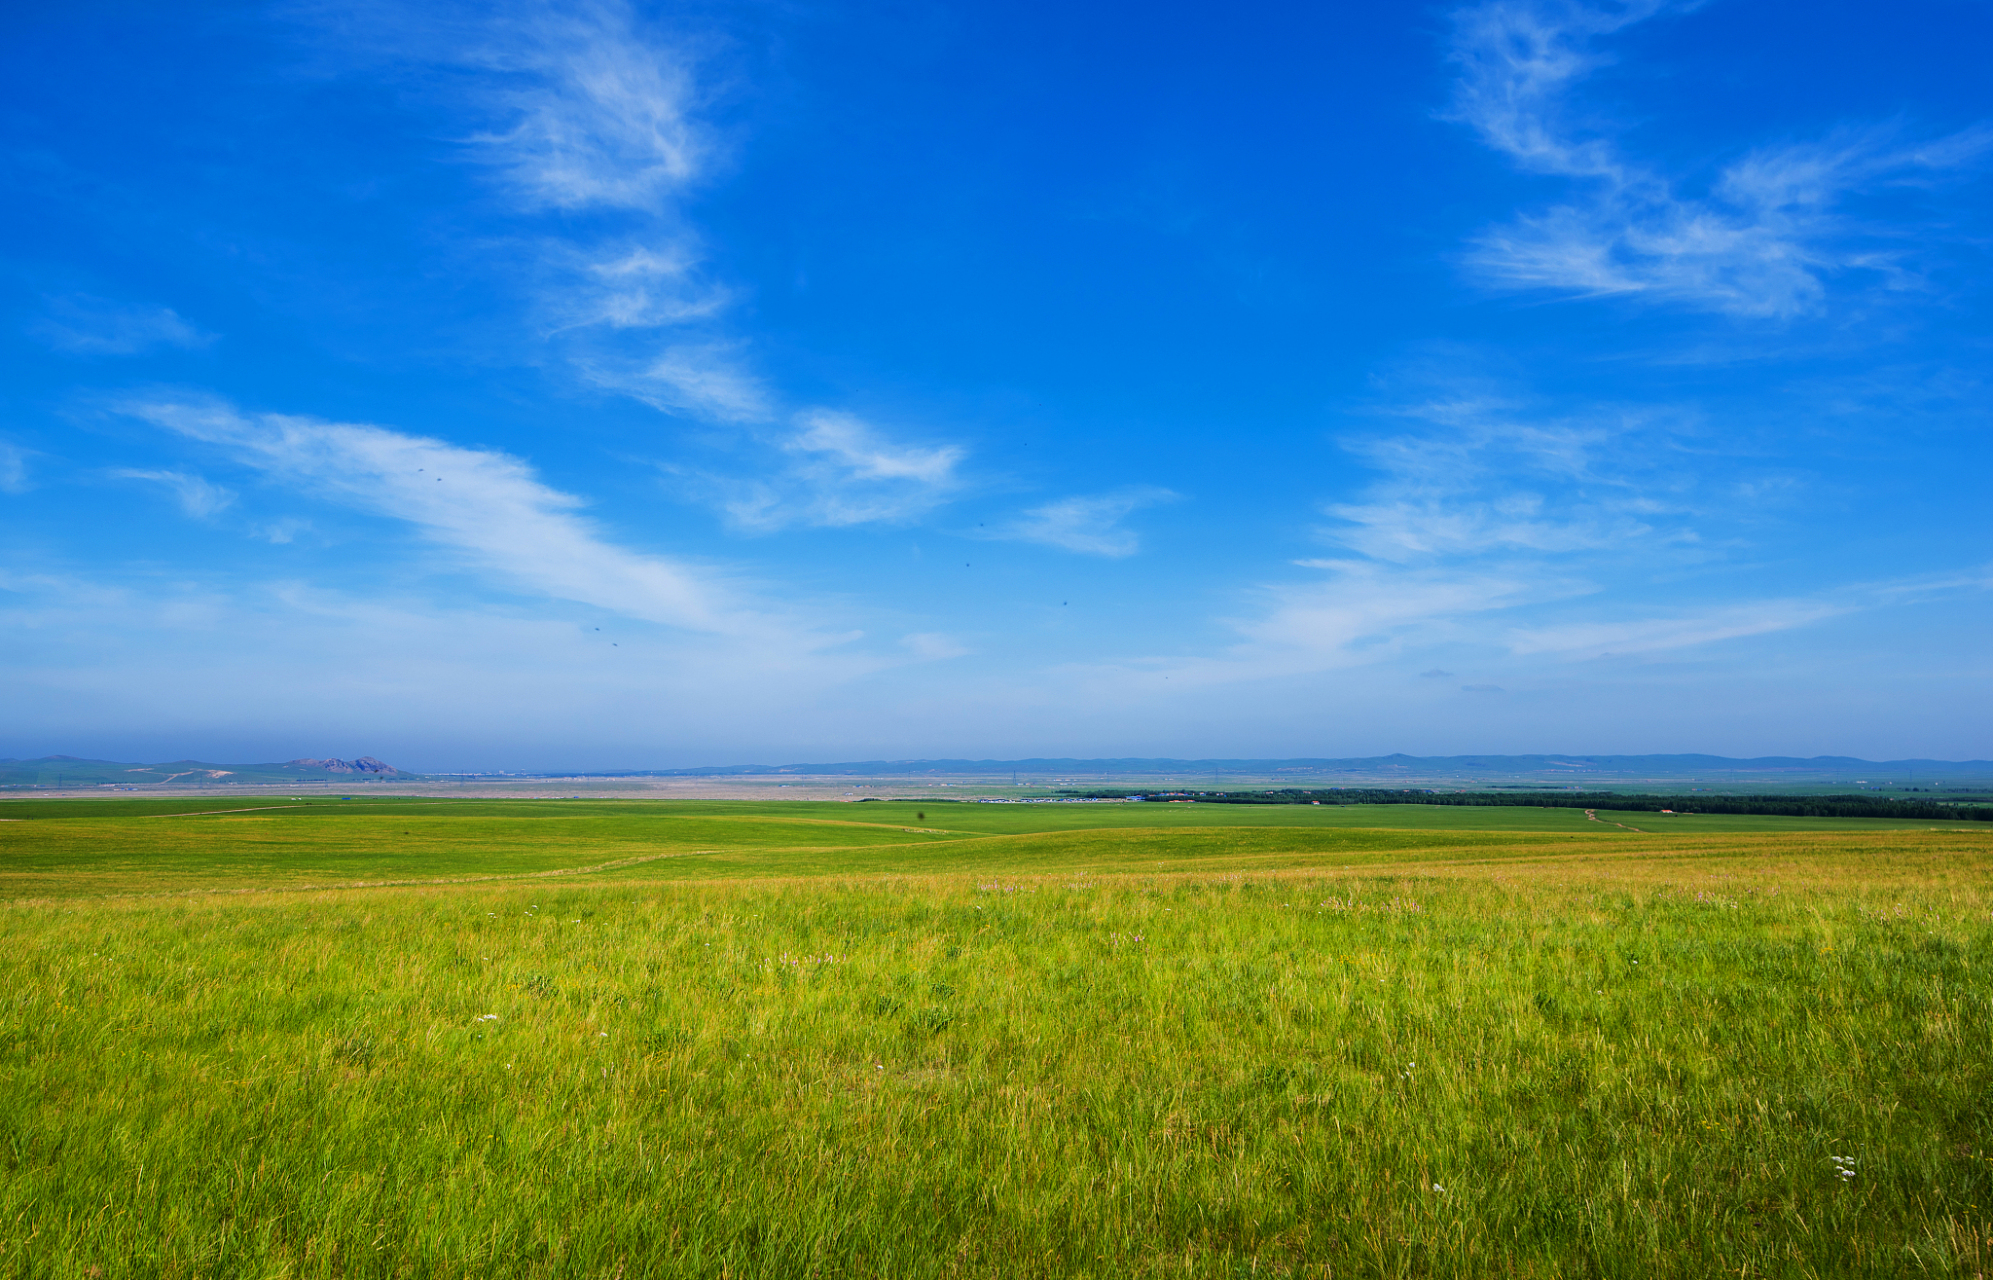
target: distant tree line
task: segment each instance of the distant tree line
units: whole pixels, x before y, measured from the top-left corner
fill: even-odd
[[[1484,792],[1438,792],[1425,790],[1336,788],[1319,790],[1285,789],[1223,792],[1175,790],[1167,791],[1113,790],[1069,791],[1060,793],[1088,799],[1135,799],[1226,804],[1290,804],[1351,805],[1404,804],[1515,807],[1549,807],[1629,811],[1851,818],[1875,818],[1944,821],[1993,821],[1993,804],[1888,799],[1864,795],[1795,796],[1785,795],[1746,795],[1740,796],[1631,794],[1607,792],[1561,792],[1555,795]]]

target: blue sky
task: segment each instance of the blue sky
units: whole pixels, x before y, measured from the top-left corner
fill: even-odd
[[[1993,756],[1987,352],[1993,108],[1983,64],[1993,17],[1982,3],[1374,6],[932,3],[861,5],[76,4],[10,11],[4,49],[5,314],[0,316],[0,626],[8,688],[0,754],[251,760],[369,752],[410,768],[560,768],[919,756],[1276,755],[1554,751]]]

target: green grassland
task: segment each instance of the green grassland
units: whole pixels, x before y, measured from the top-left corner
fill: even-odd
[[[1540,851],[1571,842],[1658,840],[1658,847],[1730,847],[1729,836],[1764,834],[1792,837],[1934,829],[1957,835],[1976,824],[1600,811],[1595,821],[1572,809],[1418,806],[1250,806],[1135,803],[1001,805],[949,803],[543,801],[369,797],[340,799],[0,801],[0,849],[0,897],[314,886],[577,873],[598,877],[697,879],[798,875],[1139,869],[1155,867],[1269,869],[1398,860],[1425,852],[1434,857],[1502,856],[1504,848]]]
[[[1983,1276],[1993,1265],[1993,830],[1866,822],[1501,809],[423,800],[372,797],[343,803],[116,801],[0,802],[0,946],[0,1275],[26,1277],[488,1277]]]

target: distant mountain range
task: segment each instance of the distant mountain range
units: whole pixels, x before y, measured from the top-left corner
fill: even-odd
[[[1993,774],[1993,761],[1898,760],[1878,762],[1840,756],[1731,758],[1711,755],[1479,755],[1428,757],[1394,755],[1354,758],[1213,759],[1125,758],[1035,758],[1011,760],[929,759],[802,764],[716,766],[670,770],[595,772],[587,776],[717,777],[791,774],[868,775],[1029,773],[1034,774],[1193,774],[1206,773],[1332,775],[1340,773],[1370,776],[1395,772],[1418,777],[1497,774],[1566,774],[1576,776],[1663,774],[1838,774],[1858,772]]]
[[[664,770],[609,770],[515,773],[510,778],[770,777],[788,775],[988,777],[1006,774],[1032,775],[1035,782],[1115,776],[1172,777],[1191,782],[1200,776],[1249,775],[1263,779],[1290,775],[1298,785],[1390,785],[1393,778],[1426,784],[1452,780],[1485,784],[1499,778],[1602,783],[1640,779],[1698,779],[1798,783],[1818,781],[1993,780],[1993,761],[1892,760],[1872,761],[1843,756],[1730,758],[1712,755],[1480,755],[1425,757],[1394,755],[1352,758],[1210,759],[1134,758],[1035,758],[1008,760],[916,759],[774,765],[733,765]],[[220,765],[191,759],[151,765],[54,755],[30,760],[0,759],[0,788],[127,786],[139,787],[423,780],[425,775],[406,773],[374,757],[297,759],[281,763]]]
[[[409,776],[370,755],[349,760],[304,758],[282,763],[225,765],[191,760],[149,765],[56,755],[27,760],[0,759],[0,787],[66,787],[120,785],[140,786],[349,781]]]

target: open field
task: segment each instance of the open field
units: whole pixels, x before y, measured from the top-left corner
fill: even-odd
[[[5,802],[0,822],[0,1274],[11,1276],[1983,1276],[1993,1265],[1993,830],[1908,824],[1617,814],[1546,810],[419,801],[371,797],[230,814],[174,801]]]
[[[286,888],[577,872],[596,878],[695,879],[781,876],[1156,870],[1282,870],[1323,866],[1394,865],[1424,857],[1446,860],[1582,854],[1604,840],[1616,856],[1727,854],[1758,847],[1749,836],[1799,838],[1915,830],[1968,838],[1983,824],[1643,813],[1559,809],[1422,806],[1253,806],[1113,803],[1018,805],[935,803],[480,801],[363,795],[354,799],[153,800],[0,801],[0,842],[0,897]]]

